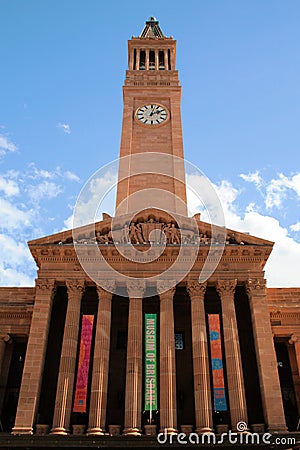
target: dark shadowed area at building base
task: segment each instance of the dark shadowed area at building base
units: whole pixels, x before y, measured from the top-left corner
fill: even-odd
[[[171,439],[169,435],[166,443],[160,444],[156,436],[130,436],[73,436],[75,435],[64,436],[46,435],[48,436],[27,435],[13,436],[7,433],[0,434],[0,450],[22,449],[31,450],[43,450],[56,448],[66,450],[77,449],[98,448],[102,449],[111,448],[130,448],[134,449],[167,448],[179,449],[186,448],[194,448],[209,449],[213,448],[232,449],[236,448],[248,450],[257,449],[287,449],[300,450],[300,432],[295,433],[281,433],[275,434],[270,438],[270,442],[274,442],[276,438],[282,444],[266,444],[262,443],[253,445],[250,439],[248,444],[233,443],[229,443],[228,438],[221,439],[221,435],[215,435],[217,444],[212,442],[208,444],[208,437],[206,437],[206,444],[202,444],[190,443],[187,435],[179,437],[182,443],[178,443],[178,436],[174,435]],[[262,442],[262,434],[259,434],[259,441]],[[296,444],[292,445],[293,439]]]

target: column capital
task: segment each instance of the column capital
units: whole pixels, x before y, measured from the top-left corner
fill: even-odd
[[[221,298],[224,296],[232,295],[234,294],[237,283],[237,280],[235,279],[229,279],[227,280],[218,280],[216,284],[216,289]]]
[[[68,290],[68,295],[74,295],[78,294],[82,295],[85,289],[85,282],[82,280],[67,280],[66,282],[67,292]]]
[[[249,278],[245,283],[246,290],[248,295],[259,294],[263,294],[265,293],[266,285],[266,280],[263,278]]]
[[[143,279],[134,279],[130,280],[130,279],[126,281],[126,285],[129,298],[143,298],[144,293],[146,289],[146,281]]]
[[[162,295],[168,295],[168,296],[172,295],[172,297],[174,296],[176,288],[176,284],[175,280],[158,280],[157,283],[157,291],[159,296],[162,297]]]
[[[96,286],[96,289],[99,297],[105,297],[110,296],[111,298],[115,291],[115,280],[102,280],[101,282],[101,286],[99,285]]]
[[[187,282],[186,289],[188,292],[191,300],[194,298],[204,298],[205,292],[206,292],[207,284],[206,282],[202,283],[199,283],[199,282],[195,280],[192,280]]]
[[[50,291],[54,291],[54,289],[56,289],[55,283],[55,279],[51,279],[45,278],[46,279],[38,278],[35,281],[35,285],[36,289],[40,292],[46,293]]]
[[[295,335],[297,334],[292,334],[290,337],[289,341],[288,341],[291,345],[295,344],[295,343],[300,341],[299,336]]]
[[[0,336],[0,340],[4,342],[6,344],[10,344],[14,341],[13,340],[12,336],[8,333],[4,334],[1,334]]]

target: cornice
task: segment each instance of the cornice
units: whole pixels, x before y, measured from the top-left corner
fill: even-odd
[[[104,245],[88,244],[80,246],[71,244],[59,245],[54,244],[42,245],[37,244],[31,247],[31,251],[40,268],[44,265],[74,263],[78,263],[77,253],[82,261],[95,262],[99,260],[99,250],[107,262],[116,264],[127,262],[129,266],[133,262],[129,259],[140,256],[140,263],[148,261],[143,259],[143,252],[150,249],[150,245],[144,245],[127,246],[119,245]],[[231,270],[231,265],[242,264],[255,265],[259,264],[262,269],[270,254],[272,249],[268,246],[263,246],[249,245],[245,246],[237,245],[226,245],[223,252],[219,265],[224,270]],[[165,248],[162,254],[155,260],[155,264],[175,261],[181,249],[182,261],[195,260],[193,246],[170,245]],[[200,245],[195,263],[204,264],[211,246]],[[219,260],[219,249],[217,245],[211,247],[212,249],[210,256],[214,260]],[[119,251],[122,246],[122,253],[126,256],[122,256]],[[215,258],[213,253],[215,250]]]

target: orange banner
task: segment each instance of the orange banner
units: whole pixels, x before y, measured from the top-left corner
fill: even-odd
[[[79,356],[77,374],[75,395],[74,399],[73,412],[86,412],[86,406],[88,383],[90,361],[90,357],[92,338],[93,331],[94,315],[82,315],[82,321],[81,334]]]
[[[212,372],[213,382],[214,404],[214,411],[226,411],[227,407],[225,389],[223,362],[221,342],[221,334],[220,319],[219,314],[208,314],[209,334],[211,357]]]

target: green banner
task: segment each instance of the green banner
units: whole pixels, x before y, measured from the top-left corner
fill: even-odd
[[[158,411],[157,400],[157,314],[145,314],[145,394],[144,396],[145,400],[145,404],[144,411],[150,411],[150,416],[153,411]]]

